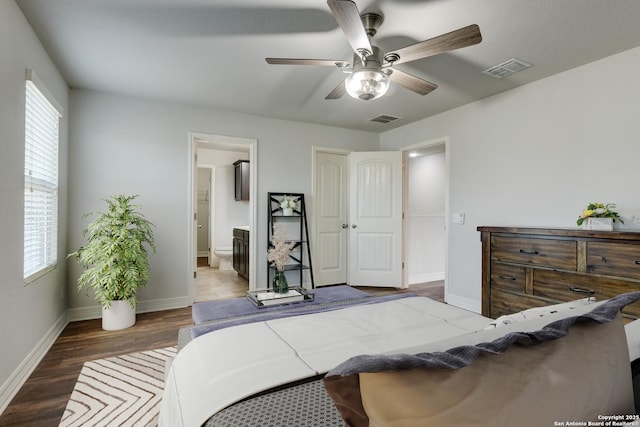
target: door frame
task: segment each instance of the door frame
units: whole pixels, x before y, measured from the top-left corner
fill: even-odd
[[[332,147],[312,146],[312,177],[311,200],[315,201],[317,181],[317,153],[324,153],[349,156],[352,153],[356,152],[356,150],[336,148]],[[317,252],[315,247],[317,240],[317,229],[316,218],[318,218],[319,208],[316,203],[313,203],[311,211],[312,215],[310,223],[310,227],[312,239],[311,244],[312,254]],[[346,207],[347,223],[351,220],[349,209],[350,201],[350,180],[349,169],[344,177],[347,181],[347,194],[348,202]],[[347,266],[346,283],[350,285],[351,281],[349,263],[349,236],[347,236],[347,249],[345,253]],[[404,213],[405,194],[404,194],[406,186],[404,172],[404,154],[403,152],[402,168],[402,197],[403,203],[402,208]],[[401,262],[404,263],[405,230],[404,221],[402,219],[402,249]],[[399,289],[403,289],[408,287],[405,276],[404,267],[400,279],[401,281]],[[397,149],[395,150],[376,150],[379,151],[395,151],[402,152],[402,150]]]
[[[447,300],[448,290],[448,253],[449,233],[450,223],[449,219],[450,183],[450,161],[449,138],[445,136],[406,146],[399,148],[403,153],[403,212],[406,212],[408,208],[408,157],[410,152],[414,150],[423,149],[439,145],[444,145],[445,153],[445,218],[444,277],[444,291],[445,301]],[[406,237],[407,229],[405,225],[405,220],[403,217],[403,262],[406,262],[406,256],[408,240]],[[403,268],[403,282],[408,288],[408,268]]]
[[[197,240],[195,236],[197,229],[197,222],[195,216],[195,208],[197,184],[197,163],[196,159],[198,139],[212,141],[213,145],[218,144],[222,146],[239,145],[247,146],[249,151],[250,179],[250,194],[249,223],[251,232],[249,234],[250,254],[249,289],[254,291],[257,282],[256,275],[256,244],[257,204],[256,198],[257,192],[257,139],[210,134],[199,132],[188,132],[188,162],[187,166],[188,176],[188,182],[187,209],[188,213],[187,228],[187,246],[186,251],[188,270],[187,274],[188,292],[188,298],[192,304],[195,299],[195,287],[196,283],[195,274],[197,270]]]

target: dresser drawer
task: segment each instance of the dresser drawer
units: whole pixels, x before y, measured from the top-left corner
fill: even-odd
[[[533,291],[534,295],[552,300],[558,302],[563,302],[570,301],[592,296],[598,300],[607,299],[600,295],[580,292],[580,290],[592,290],[595,292],[599,291],[599,288],[591,277],[544,270],[537,270],[533,272]]]
[[[491,239],[491,260],[513,263],[575,271],[577,268],[577,244],[575,240],[559,240],[527,238],[517,238],[493,236]]]
[[[553,303],[545,300],[520,294],[505,292],[497,290],[491,290],[491,304],[489,317],[494,318],[507,314],[510,314],[525,310],[534,307],[539,307],[548,305]]]
[[[595,242],[587,242],[587,272],[597,274],[621,277],[640,280],[640,245],[623,243]]]
[[[533,292],[535,296],[559,302],[569,301],[583,298],[589,296],[595,297],[597,301],[602,301],[613,297],[622,293],[640,291],[640,283],[636,283],[628,281],[610,278],[598,277],[591,277],[584,275],[572,274],[550,271],[536,270],[533,276]],[[626,307],[622,312],[636,317],[640,317],[640,302]],[[578,293],[571,290],[573,288],[593,290],[595,294],[591,295],[582,293]]]
[[[521,267],[507,264],[497,263],[495,262],[491,264],[491,283],[492,289],[505,290],[509,290],[522,293],[525,293],[525,267]]]

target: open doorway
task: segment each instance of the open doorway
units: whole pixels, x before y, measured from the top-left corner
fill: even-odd
[[[444,292],[446,296],[447,249],[448,233],[448,183],[449,179],[448,138],[442,138],[402,148],[405,166],[404,189],[404,276],[404,282],[410,286],[418,283],[444,286]]]
[[[190,176],[189,207],[192,212],[193,222],[189,232],[189,261],[193,268],[190,290],[191,299],[195,302],[216,299],[244,296],[247,290],[252,289],[255,282],[254,254],[255,250],[255,236],[250,231],[255,229],[255,188],[256,166],[254,160],[257,140],[197,133],[190,133]],[[249,231],[249,262],[248,274],[238,275],[233,265],[233,235],[236,228]],[[235,165],[237,161],[248,162],[248,177],[249,197],[236,200],[235,193]]]

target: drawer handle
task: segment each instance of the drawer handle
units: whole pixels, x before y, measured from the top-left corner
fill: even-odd
[[[515,281],[516,279],[517,278],[513,276],[503,275],[499,275],[499,278],[502,279]]]
[[[635,260],[635,264],[638,265],[640,265],[640,260]]]
[[[582,294],[586,294],[591,295],[595,294],[595,292],[594,290],[576,287],[570,287],[569,289],[573,292]]]
[[[529,251],[529,250],[520,249],[520,253],[531,255],[538,255],[539,253],[538,251],[534,250]]]

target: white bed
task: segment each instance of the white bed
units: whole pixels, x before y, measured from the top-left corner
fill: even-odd
[[[589,299],[529,310],[495,320],[426,298],[405,295],[317,313],[260,321],[216,330],[197,337],[182,348],[169,369],[160,411],[160,427],[276,426],[371,426],[460,425],[501,426],[513,425],[515,414],[525,415],[529,426],[549,426],[557,419],[580,421],[598,420],[600,416],[635,416],[633,387],[629,348],[640,349],[640,339],[627,339],[635,323],[625,330],[619,310],[640,299],[640,292],[619,295],[606,302],[595,303]],[[279,413],[280,421],[263,423],[273,412]],[[311,390],[311,398],[299,403],[301,393]],[[318,400],[326,402],[316,408],[313,404]],[[255,409],[267,404],[267,412]]]
[[[422,297],[410,297],[396,300],[286,318],[247,324],[219,330],[198,337],[185,346],[174,360],[168,373],[160,414],[160,427],[185,427],[200,426],[218,411],[244,398],[279,385],[325,373],[354,355],[399,353],[406,349],[484,329],[492,320],[471,312]]]

